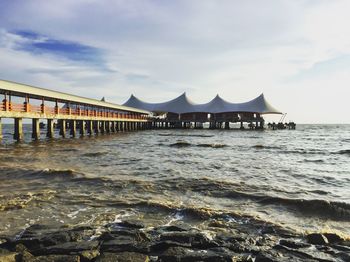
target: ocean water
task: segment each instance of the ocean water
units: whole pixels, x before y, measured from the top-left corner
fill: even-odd
[[[216,130],[151,130],[72,139],[59,139],[30,142],[30,134],[26,136],[27,143],[15,143],[11,140],[12,126],[3,125],[4,138],[0,146],[0,235],[14,235],[32,224],[59,225],[101,225],[121,219],[139,219],[147,226],[167,225],[181,221],[210,232],[210,222],[218,219],[227,223],[249,224],[252,220],[271,224],[301,233],[331,231],[350,237],[350,125],[298,125],[297,130],[263,131]]]

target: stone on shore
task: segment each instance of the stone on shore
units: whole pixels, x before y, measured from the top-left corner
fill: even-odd
[[[313,233],[311,234],[310,234],[306,236],[307,240],[310,244],[319,245],[325,245],[329,243],[327,238],[322,234],[317,233]]]
[[[122,252],[118,253],[104,253],[95,260],[95,262],[147,262],[149,261],[149,257],[146,255],[140,253],[130,252]]]

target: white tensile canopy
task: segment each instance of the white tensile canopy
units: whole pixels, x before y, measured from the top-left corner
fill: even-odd
[[[282,113],[269,104],[266,100],[263,94],[252,100],[244,103],[232,103],[227,101],[223,99],[218,95],[213,99],[209,102],[204,104],[197,104],[193,102],[187,97],[186,93],[184,93],[176,98],[172,100],[166,102],[158,103],[151,103],[145,102],[132,95],[130,97],[123,105],[124,106],[132,107],[141,109],[149,111],[156,113],[167,113],[167,112],[179,114],[200,112],[207,113],[214,113],[237,112],[246,112],[264,114],[282,114]]]

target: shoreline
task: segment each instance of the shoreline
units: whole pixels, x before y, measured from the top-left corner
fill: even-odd
[[[305,236],[273,225],[250,222],[244,225],[237,223],[230,226],[223,221],[217,220],[212,221],[210,226],[215,229],[215,234],[208,234],[208,230],[202,230],[181,222],[175,224],[146,228],[140,220],[122,220],[106,224],[101,227],[85,226],[66,227],[52,227],[36,224],[30,226],[21,232],[11,237],[0,237],[0,261],[7,261],[97,261],[223,261],[303,261],[350,261],[350,239],[346,240],[334,233],[312,233]]]

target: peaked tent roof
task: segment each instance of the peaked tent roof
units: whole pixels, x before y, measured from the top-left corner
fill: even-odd
[[[232,103],[227,101],[223,99],[218,95],[213,99],[209,102],[204,104],[196,104],[189,99],[185,93],[176,98],[172,100],[166,102],[160,103],[151,103],[145,102],[132,95],[123,105],[142,109],[158,113],[161,112],[170,112],[179,114],[188,113],[200,112],[213,113],[236,112],[247,112],[265,114],[282,114],[282,113],[269,104],[265,98],[263,94],[252,100],[244,103]]]

